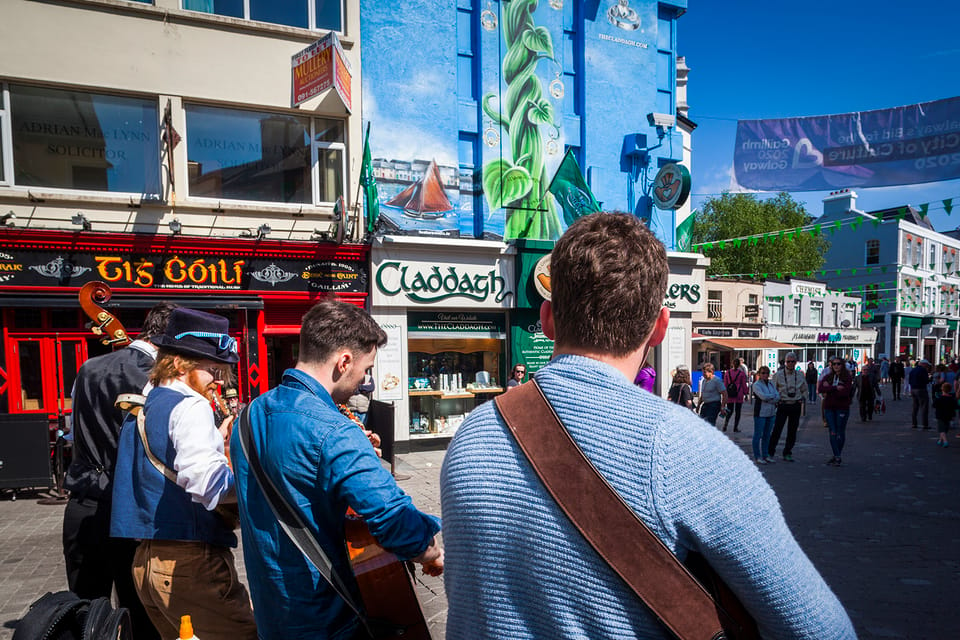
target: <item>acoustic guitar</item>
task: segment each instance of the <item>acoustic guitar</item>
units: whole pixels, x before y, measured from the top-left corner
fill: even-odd
[[[405,640],[430,640],[430,635],[414,588],[412,564],[400,561],[397,556],[380,546],[372,535],[363,519],[350,510],[345,521],[345,537],[349,556],[368,620],[374,629],[375,638],[401,637]]]
[[[398,557],[380,546],[361,517],[352,509],[348,509],[344,524],[347,549],[352,569],[358,585],[366,614],[376,638],[402,637],[406,640],[431,640],[428,628],[415,592],[413,579],[415,570],[412,563],[400,561]],[[364,423],[345,405],[338,405],[339,411],[364,430]]]

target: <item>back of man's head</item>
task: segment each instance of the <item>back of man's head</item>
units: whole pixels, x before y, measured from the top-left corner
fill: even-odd
[[[171,313],[179,305],[169,302],[161,302],[154,306],[147,315],[137,339],[147,341],[164,333],[166,329]]]
[[[371,318],[367,312],[355,305],[338,301],[326,300],[315,305],[302,318],[300,338],[299,363],[324,363],[336,350],[345,348],[357,354],[365,354],[387,343],[387,336],[381,327]]]
[[[665,247],[637,217],[621,213],[596,213],[575,221],[558,241],[551,256],[551,299],[557,345],[568,348],[576,348],[623,357],[638,349],[651,333],[663,303],[669,270]]]

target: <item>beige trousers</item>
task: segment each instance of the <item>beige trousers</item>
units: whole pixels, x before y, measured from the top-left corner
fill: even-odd
[[[163,638],[178,639],[181,615],[190,615],[196,636],[204,640],[257,640],[257,633],[247,588],[239,581],[231,549],[193,541],[143,540],[137,548],[132,569],[134,582],[140,598],[150,618]]]

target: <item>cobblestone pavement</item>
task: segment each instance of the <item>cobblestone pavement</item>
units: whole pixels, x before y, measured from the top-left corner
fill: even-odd
[[[960,624],[960,609],[953,602],[960,579],[960,496],[956,487],[960,468],[960,440],[950,434],[951,448],[936,447],[936,430],[913,430],[909,428],[910,401],[888,402],[888,413],[864,424],[859,422],[855,406],[841,468],[824,465],[830,454],[827,431],[820,425],[818,404],[802,422],[793,463],[780,461],[761,470],[777,492],[792,531],[848,610],[861,639],[935,639],[955,637]],[[16,501],[0,498],[0,640],[11,639],[13,626],[31,602],[42,593],[66,588],[59,538],[63,507],[37,504],[38,494],[22,493]],[[396,470],[401,486],[423,510],[439,514],[439,472],[444,452],[423,452],[399,456]],[[417,589],[434,638],[443,638],[446,624],[446,601],[442,579],[420,576]],[[749,454],[753,419],[744,415],[741,432],[727,435]]]

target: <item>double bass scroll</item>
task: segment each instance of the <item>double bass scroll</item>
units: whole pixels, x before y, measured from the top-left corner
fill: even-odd
[[[100,281],[91,281],[82,286],[78,295],[80,305],[92,322],[90,329],[94,335],[100,336],[101,343],[107,346],[124,346],[131,341],[122,323],[113,315],[100,306],[110,300],[112,292],[109,286]]]

